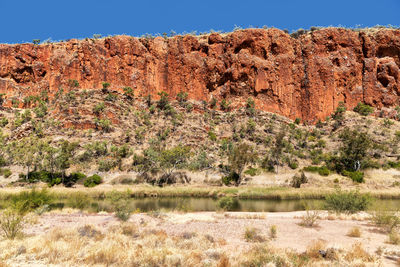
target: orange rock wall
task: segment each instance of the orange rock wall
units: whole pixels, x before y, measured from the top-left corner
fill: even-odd
[[[311,122],[324,118],[332,113],[340,101],[345,102],[348,108],[353,108],[360,100],[379,109],[383,107],[393,107],[400,104],[399,92],[400,88],[400,30],[375,29],[359,32],[336,28],[327,28],[303,35],[296,39],[278,29],[250,29],[224,34],[213,33],[207,36],[179,36],[165,39],[161,37],[150,39],[119,36],[95,40],[90,39],[38,45],[28,44],[0,45],[0,93],[5,93],[8,100],[36,94],[48,89],[50,97],[60,88],[69,91],[68,79],[78,80],[81,89],[101,88],[102,81],[111,82],[111,89],[120,90],[126,85],[134,88],[136,96],[151,94],[157,98],[157,92],[165,91],[173,98],[179,91],[186,91],[192,100],[210,100],[213,96],[219,99],[226,98],[231,101],[233,106],[243,106],[247,98],[251,95],[256,101],[257,108],[277,113],[292,118],[298,117]]]

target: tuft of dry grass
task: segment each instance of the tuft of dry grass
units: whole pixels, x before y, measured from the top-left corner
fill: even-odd
[[[244,235],[244,239],[248,242],[262,242],[266,241],[266,238],[261,234],[259,229],[258,228],[250,227],[251,228],[246,228]]]
[[[400,235],[397,231],[394,231],[390,232],[388,236],[388,240],[387,242],[391,244],[398,245],[400,245]]]
[[[361,231],[359,227],[353,227],[347,234],[347,236],[352,237],[361,237]]]
[[[362,260],[364,262],[371,262],[375,261],[374,257],[367,252],[363,247],[363,245],[359,242],[355,243],[354,243],[350,251],[347,252],[344,258],[348,261],[351,262],[358,259],[358,260]]]
[[[314,240],[307,246],[306,253],[305,253],[308,257],[316,259],[318,259],[322,257],[320,251],[326,249],[326,242],[322,240]]]
[[[275,225],[271,225],[269,229],[269,235],[271,239],[275,239],[277,236],[277,226]]]
[[[318,225],[317,220],[318,222],[320,212],[316,210],[307,210],[305,214],[301,218],[301,222],[298,224],[305,227],[313,227]]]

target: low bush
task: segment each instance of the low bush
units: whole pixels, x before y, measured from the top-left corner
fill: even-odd
[[[94,187],[102,183],[102,179],[99,175],[95,174],[94,175],[87,177],[85,181],[84,182],[84,186],[87,187]]]
[[[12,174],[12,173],[10,169],[6,169],[7,168],[3,169],[0,169],[0,175],[4,176],[6,178],[10,177]]]
[[[398,232],[394,231],[390,232],[392,233],[389,233],[388,239],[388,243],[396,245],[400,245],[400,234]]]
[[[400,217],[395,213],[397,212],[385,209],[379,209],[372,212],[371,211],[371,216],[370,218],[371,222],[375,224],[376,226],[380,227],[385,231],[390,233],[391,232],[400,226]]]
[[[364,173],[360,171],[347,171],[345,170],[341,173],[345,176],[348,177],[355,182],[359,183],[363,183],[364,181]]]
[[[313,227],[317,225],[317,220],[318,222],[320,212],[317,210],[306,210],[306,214],[304,214],[301,218],[301,222],[298,224],[305,227]]]
[[[226,196],[227,197],[223,197],[218,200],[218,207],[222,209],[223,210],[230,211],[238,209],[239,205],[239,203],[237,199],[232,197]]]
[[[258,174],[259,174],[259,170],[257,168],[253,168],[251,167],[249,168],[245,171],[243,172],[246,174],[251,175],[249,176],[254,176]]]
[[[252,227],[250,228],[246,228],[244,235],[244,239],[248,242],[263,242],[266,240],[265,237],[260,234],[260,230],[256,228]]]
[[[303,170],[309,172],[317,173],[322,176],[327,176],[331,173],[330,172],[327,166],[306,166],[308,167],[304,167]]]
[[[239,176],[236,172],[230,172],[229,175],[222,177],[222,183],[226,185],[237,184],[237,181],[238,183],[240,177]]]
[[[293,176],[291,181],[290,184],[292,187],[296,188],[300,188],[302,184],[304,184],[308,182],[308,179],[302,171],[300,175],[297,174]]]
[[[366,116],[372,113],[373,113],[374,109],[373,107],[363,103],[359,102],[355,108],[353,110],[361,115]]]
[[[22,231],[26,222],[24,214],[19,213],[18,211],[10,208],[3,210],[0,215],[0,228],[2,231],[4,236],[8,239],[14,239],[23,233],[22,232]]]
[[[371,203],[371,197],[368,195],[362,194],[357,191],[343,191],[338,188],[335,192],[330,194],[325,197],[325,209],[333,211],[337,213],[343,213],[352,214],[361,211],[366,210]]]
[[[359,227],[354,227],[348,232],[347,236],[352,237],[361,237],[361,231]]]

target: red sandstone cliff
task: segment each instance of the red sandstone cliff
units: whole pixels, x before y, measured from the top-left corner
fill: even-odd
[[[251,29],[225,34],[211,34],[207,36],[178,36],[166,39],[160,37],[149,39],[120,36],[96,40],[89,39],[39,45],[28,44],[0,45],[0,93],[6,93],[6,99],[37,94],[43,90],[48,90],[51,96],[61,87],[68,91],[68,79],[78,80],[81,89],[101,88],[102,81],[110,82],[112,89],[120,89],[125,86],[134,87],[136,96],[165,91],[173,97],[180,91],[187,91],[192,100],[209,100],[213,96],[218,99],[227,98],[237,105],[241,105],[249,95],[254,97],[258,108],[293,118],[297,117],[310,121],[325,117],[333,112],[341,100],[350,108],[354,107],[358,102],[363,101],[378,108],[400,105],[400,30],[382,29],[378,30],[374,29],[358,32],[339,28],[327,28],[303,35],[296,39],[278,29]]]

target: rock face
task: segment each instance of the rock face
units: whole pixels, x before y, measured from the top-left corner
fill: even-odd
[[[337,28],[326,28],[302,35],[296,39],[278,29],[248,29],[226,34],[213,33],[206,36],[177,36],[170,38],[159,37],[151,39],[120,36],[102,39],[72,40],[65,42],[36,45],[32,44],[0,45],[0,93],[5,93],[6,102],[8,106],[13,98],[21,100],[28,95],[36,95],[45,89],[52,98],[61,87],[65,91],[71,90],[68,80],[78,80],[80,89],[101,88],[101,83],[105,81],[111,83],[111,89],[120,90],[126,86],[133,87],[136,97],[151,94],[156,98],[159,91],[166,91],[172,98],[181,91],[186,91],[192,100],[228,99],[234,107],[243,106],[249,95],[255,99],[257,108],[277,113],[292,118],[298,118],[311,122],[324,118],[333,112],[341,100],[349,108],[353,108],[358,102],[362,101],[379,109],[385,107],[393,107],[400,104],[400,31],[389,29],[371,29],[357,32],[352,30]]]

